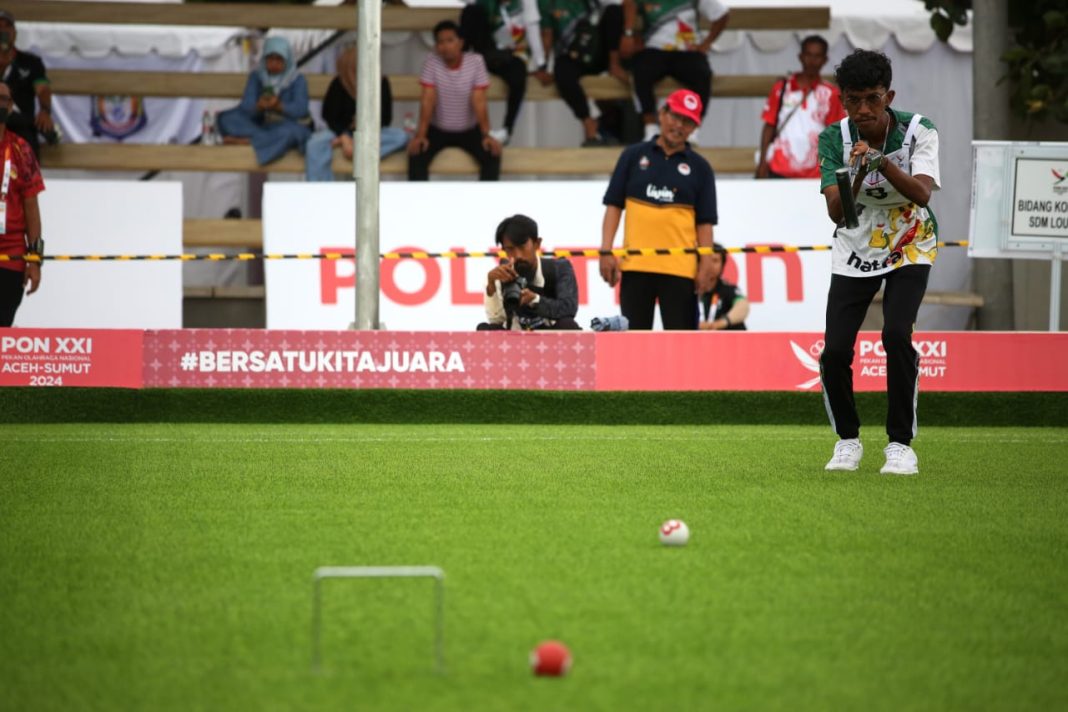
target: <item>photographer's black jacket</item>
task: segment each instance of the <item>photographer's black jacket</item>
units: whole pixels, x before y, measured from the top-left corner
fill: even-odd
[[[539,302],[531,307],[521,307],[517,312],[520,317],[529,316],[540,316],[544,318],[555,320],[575,317],[578,309],[578,289],[574,270],[570,262],[564,258],[541,257],[540,261],[542,274],[546,284],[541,287],[528,285],[529,289],[540,296]]]
[[[578,308],[578,287],[573,267],[568,260],[561,258],[541,257],[540,262],[540,269],[543,281],[542,285],[535,285],[536,275],[527,287],[541,298],[535,305],[520,308],[516,315],[520,322],[532,323],[543,319],[555,321],[562,319],[572,319],[576,316]],[[493,296],[486,295],[485,304],[488,324],[506,324],[506,316],[502,299],[502,286],[499,282]]]

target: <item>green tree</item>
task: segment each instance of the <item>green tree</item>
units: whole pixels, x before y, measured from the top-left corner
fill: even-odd
[[[1024,2],[1018,0],[1009,4],[1008,24],[1013,34],[1014,44],[1001,58],[1007,67],[1007,74],[1002,79],[1010,82],[1011,90],[1010,100],[1013,111],[1020,116],[1036,120],[1051,118],[1063,123],[1068,123],[1068,0],[1029,0]],[[956,25],[963,26],[968,21],[967,13],[972,7],[972,0],[923,0],[927,9],[931,12],[931,26],[942,41],[948,40]]]

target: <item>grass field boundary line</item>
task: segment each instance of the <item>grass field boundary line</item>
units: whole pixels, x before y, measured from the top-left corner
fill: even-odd
[[[229,444],[272,444],[385,443],[416,443],[543,442],[634,442],[634,435],[604,436],[588,436],[580,435],[544,436],[479,436],[433,437],[408,436],[334,437],[220,438],[186,437],[151,437],[147,438],[106,436],[100,437],[52,437],[36,438],[12,437],[5,440],[15,443],[41,444],[78,443],[198,444],[224,445]],[[1046,436],[1004,438],[960,435],[955,433],[952,438],[956,441],[975,442],[992,442],[1010,444],[1068,444],[1068,436],[1059,439]],[[707,438],[717,441],[764,443],[767,438],[726,435],[710,427]],[[684,436],[643,436],[642,441],[671,442],[685,442],[702,439],[699,434]],[[775,437],[777,441],[818,442],[833,439],[833,435],[809,436],[784,435]],[[795,426],[753,426],[762,428],[789,427]]]

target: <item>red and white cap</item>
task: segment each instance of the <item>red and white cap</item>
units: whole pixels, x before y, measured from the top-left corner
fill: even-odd
[[[679,115],[690,119],[700,126],[703,106],[700,98],[695,92],[685,89],[680,89],[672,93],[667,100],[667,107],[673,112]]]

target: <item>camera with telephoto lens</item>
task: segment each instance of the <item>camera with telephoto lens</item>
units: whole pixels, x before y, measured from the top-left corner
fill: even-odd
[[[517,311],[521,303],[521,294],[528,284],[526,278],[520,276],[515,280],[502,285],[502,299],[506,313],[513,314]]]

